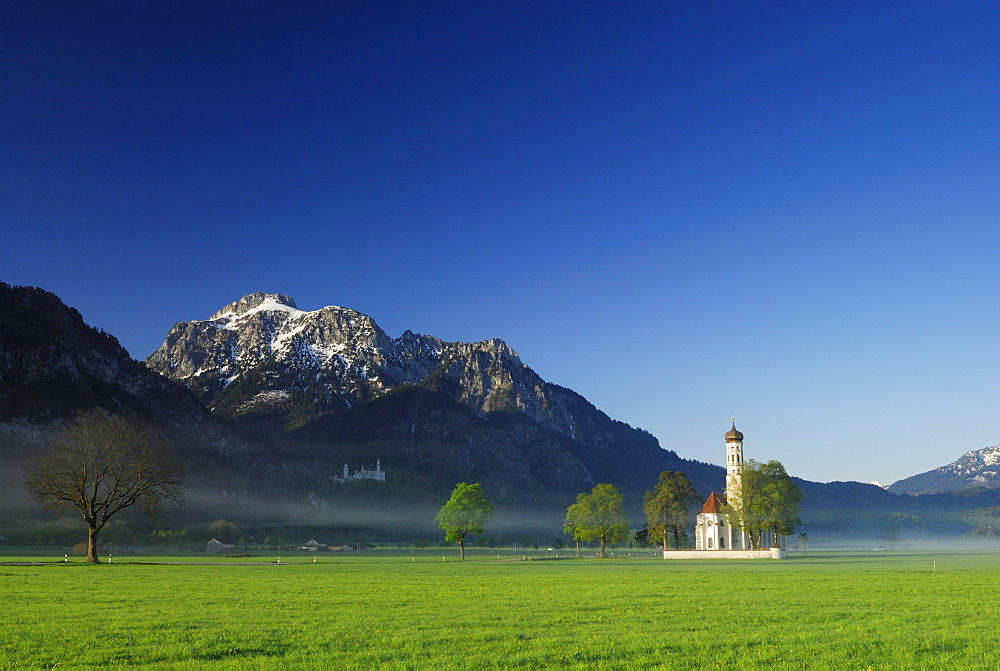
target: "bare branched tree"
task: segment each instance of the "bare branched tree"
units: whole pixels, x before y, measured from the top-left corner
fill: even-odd
[[[111,517],[128,508],[137,507],[149,516],[154,518],[164,513],[170,503],[183,504],[184,472],[172,458],[169,446],[147,425],[132,417],[113,417],[96,410],[82,412],[66,426],[25,477],[25,485],[30,497],[46,511],[55,512],[75,508],[79,510],[88,527],[88,563],[98,563],[96,537]]]

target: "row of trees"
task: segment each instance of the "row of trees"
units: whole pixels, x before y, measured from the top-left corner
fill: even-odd
[[[725,511],[732,523],[748,535],[750,548],[759,548],[766,531],[778,536],[789,536],[800,522],[798,515],[802,494],[779,461],[762,463],[750,460],[743,465],[741,479],[730,495]],[[575,503],[568,507],[563,529],[576,543],[577,556],[581,555],[580,542],[590,540],[599,542],[599,557],[606,557],[606,545],[625,541],[628,537],[629,526],[622,493],[611,484],[597,484],[591,492],[579,494]],[[693,507],[701,498],[682,471],[665,471],[660,473],[657,484],[644,495],[643,506],[647,526],[645,530],[647,539],[669,550],[670,538],[678,549]],[[437,515],[437,521],[446,534],[446,540],[458,543],[463,561],[466,534],[481,534],[493,509],[479,484],[459,483]]]
[[[802,494],[777,460],[763,463],[750,460],[744,464],[741,478],[725,511],[732,523],[746,533],[751,548],[760,548],[764,533],[770,532],[777,536],[788,536],[800,524],[799,513]],[[578,557],[582,540],[597,540],[600,545],[599,556],[604,557],[607,543],[626,541],[628,534],[628,521],[622,494],[611,484],[599,484],[588,494],[579,494],[575,503],[568,508],[563,530],[576,542]],[[654,488],[646,493],[642,502],[647,526],[644,531],[648,540],[669,549],[671,537],[674,547],[679,549],[692,509],[701,499],[686,476],[681,471],[663,471]]]
[[[612,484],[597,484],[589,494],[583,493],[579,494],[575,503],[568,508],[563,531],[573,538],[580,557],[580,541],[595,540],[599,542],[599,557],[605,557],[607,544],[625,541],[628,537],[628,519],[622,494]],[[660,474],[657,484],[644,496],[643,505],[647,526],[645,530],[648,540],[661,545],[666,551],[671,535],[674,540],[674,546],[678,548],[692,507],[701,499],[683,472],[664,471]]]
[[[594,540],[599,542],[599,556],[605,558],[607,545],[625,541],[629,534],[628,519],[622,494],[612,484],[597,484],[590,494],[579,493],[575,503],[568,508],[563,531],[574,539],[579,557],[581,541]],[[647,493],[644,503],[650,540],[661,542],[666,550],[668,536],[672,534],[677,546],[691,506],[700,498],[682,472],[663,472],[654,490]],[[459,544],[461,559],[465,558],[465,539],[468,534],[482,534],[494,508],[485,497],[480,484],[459,483],[453,491],[449,500],[439,511],[436,518],[439,525],[445,532],[445,540]]]

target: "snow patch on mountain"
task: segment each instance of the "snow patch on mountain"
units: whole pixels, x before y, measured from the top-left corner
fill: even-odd
[[[967,452],[959,459],[952,463],[936,470],[944,472],[950,472],[958,474],[967,475],[983,472],[984,467],[994,466],[1000,463],[1000,445],[983,448],[980,450]]]
[[[564,391],[542,381],[503,340],[494,338],[476,343],[450,342],[408,331],[392,340],[371,317],[344,307],[329,306],[313,311],[301,311],[289,295],[262,293],[249,294],[217,311],[209,320],[176,323],[159,349],[145,360],[148,367],[188,387],[208,408],[234,414],[274,403],[314,404],[314,414],[340,410],[378,398],[401,385],[421,384],[444,392],[478,414],[498,412],[523,412],[545,426],[575,439],[580,433]],[[257,394],[280,389],[291,394],[287,400]]]
[[[898,481],[890,486],[889,491],[894,493],[921,494],[960,490],[971,487],[983,487],[992,489],[1000,487],[1000,448],[1000,444],[967,452],[954,462],[936,469]]]
[[[230,320],[266,305],[266,310],[298,310],[295,302],[290,296],[279,294],[272,294],[257,292],[248,295],[224,307],[209,318],[209,322],[221,319]]]

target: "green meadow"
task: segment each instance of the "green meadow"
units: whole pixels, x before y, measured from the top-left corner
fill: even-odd
[[[1000,552],[813,552],[784,561],[685,560],[671,561],[650,558],[493,560],[481,555],[461,564],[450,550],[417,556],[333,555],[273,557],[116,557],[111,565],[86,566],[78,556],[65,563],[0,566],[0,668],[112,668],[135,665],[159,668],[606,668],[806,668],[811,669],[998,668],[1000,659]]]

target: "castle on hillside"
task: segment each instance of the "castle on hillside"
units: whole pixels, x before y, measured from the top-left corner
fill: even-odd
[[[351,474],[349,470],[348,464],[344,464],[342,476],[333,476],[332,479],[336,482],[343,484],[349,483],[361,480],[372,480],[385,482],[385,472],[382,468],[380,459],[378,458],[375,469],[366,468],[365,466]]]

